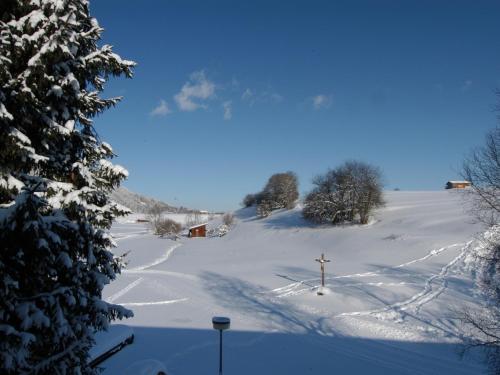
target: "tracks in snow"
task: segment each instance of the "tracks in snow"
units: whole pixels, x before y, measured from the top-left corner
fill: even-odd
[[[177,303],[182,302],[189,300],[188,298],[180,298],[182,299],[166,300],[161,301],[145,302],[135,302],[123,303],[120,305],[129,306],[143,306],[160,305],[164,305]]]
[[[407,317],[411,317],[423,323],[432,330],[439,330],[450,336],[459,337],[447,324],[440,319],[435,320],[432,316],[422,315],[421,310],[423,306],[437,299],[448,287],[448,282],[450,271],[464,260],[473,246],[473,240],[463,243],[454,244],[431,251],[423,257],[392,267],[385,267],[377,271],[346,275],[327,278],[327,280],[354,278],[390,276],[392,270],[406,267],[416,263],[424,261],[439,254],[448,249],[459,247],[458,254],[450,261],[440,268],[439,272],[429,275],[422,282],[357,282],[345,284],[336,284],[335,289],[340,290],[344,287],[362,288],[368,286],[390,286],[411,285],[423,287],[420,291],[403,300],[392,303],[386,303],[381,307],[374,309],[341,313],[330,313],[322,309],[322,314],[327,314],[331,318],[344,318],[371,317],[382,320],[389,320],[399,323],[405,322]],[[318,289],[319,279],[311,279],[298,281],[265,293],[273,293],[275,298],[280,298],[298,295]],[[398,277],[406,275],[398,272]],[[416,275],[408,272],[408,277]]]
[[[152,275],[158,275],[171,276],[185,279],[194,280],[198,280],[198,277],[194,275],[185,273],[171,271],[161,270],[149,270],[151,269],[137,270],[132,269],[130,270],[126,270],[122,271],[122,273],[129,274],[136,274],[149,276]]]
[[[113,239],[117,242],[127,239],[144,235],[149,233],[149,231],[147,230],[139,230],[141,231],[127,232],[118,232],[112,233],[112,235]]]
[[[167,261],[172,254],[174,250],[182,245],[181,243],[176,243],[167,250],[164,255],[156,259],[152,262],[148,264],[136,267],[126,270],[125,271],[125,272],[134,273],[132,272],[142,271],[155,266],[164,262]]]
[[[150,268],[165,262],[168,260],[174,251],[176,249],[182,245],[182,243],[176,243],[168,249],[162,256],[147,264],[129,269],[124,270],[122,273],[127,274],[141,274],[145,276],[150,275],[165,275],[190,279],[194,280],[197,279],[195,276],[176,272],[160,270],[150,270]],[[140,277],[105,300],[109,303],[111,303],[124,295],[144,281],[144,277]],[[149,302],[136,302],[122,303],[122,305],[131,306],[163,305],[181,302],[188,300],[188,298],[184,298],[180,299]]]
[[[116,293],[112,295],[105,300],[109,303],[115,302],[114,301],[124,295],[132,289],[141,283],[144,280],[141,276],[140,278],[129,284],[127,286]]]
[[[455,257],[452,261],[442,267],[439,274],[434,274],[426,280],[424,288],[422,291],[403,301],[388,305],[384,308],[357,312],[344,313],[337,315],[337,317],[348,316],[363,316],[372,315],[378,317],[383,317],[383,314],[390,312],[404,312],[413,309],[416,314],[418,314],[422,306],[437,298],[444,292],[448,285],[447,278],[450,269],[465,258],[466,253],[468,252],[473,241],[468,241],[465,245],[459,255]],[[434,286],[435,282],[439,284],[436,289]]]
[[[385,267],[377,271],[374,271],[344,275],[329,277],[325,278],[326,282],[340,279],[391,276],[391,271],[407,267],[416,263],[423,262],[432,257],[436,256],[449,249],[461,246],[465,249],[469,246],[472,241],[464,243],[457,243],[429,251],[425,256],[391,267]],[[267,293],[273,293],[278,298],[288,297],[302,294],[319,288],[319,278],[313,278],[315,279],[300,280],[272,290]],[[387,286],[414,285],[419,283],[407,282],[401,282],[397,283],[391,282],[370,282],[366,283],[361,283],[341,284],[335,288],[344,287],[379,286]],[[426,286],[422,294],[429,288],[433,289],[431,283],[440,276],[443,271],[438,275],[434,275],[426,281]],[[452,263],[454,264],[463,257],[462,252],[459,259],[455,258],[448,266]],[[398,276],[405,276],[404,274],[398,274]],[[413,274],[407,274],[406,276],[411,276]]]
[[[182,243],[176,243],[168,249],[162,256],[147,264],[129,269],[125,269],[122,273],[127,274],[153,275],[161,275],[170,276],[194,280],[198,279],[196,276],[184,273],[163,270],[149,269],[167,261],[178,247],[182,246]]]

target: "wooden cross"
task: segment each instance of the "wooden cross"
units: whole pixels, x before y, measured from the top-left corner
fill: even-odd
[[[326,259],[325,258],[323,253],[322,253],[320,258],[314,260],[320,263],[321,275],[321,283],[322,289],[325,285],[325,280],[324,276],[325,272],[325,263],[330,262],[330,260]],[[318,295],[322,295],[323,293],[319,291],[318,290]]]

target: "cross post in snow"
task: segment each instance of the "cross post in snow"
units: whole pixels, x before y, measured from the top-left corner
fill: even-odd
[[[323,295],[322,288],[324,288],[325,284],[325,276],[324,278],[325,272],[325,263],[330,262],[330,260],[326,259],[325,260],[324,253],[322,253],[320,258],[314,260],[320,263],[321,275],[321,289],[316,293],[319,295]]]

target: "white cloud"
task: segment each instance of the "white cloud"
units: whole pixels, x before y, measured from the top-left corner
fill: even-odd
[[[263,98],[268,101],[271,102],[278,103],[283,101],[283,96],[277,93],[273,92],[267,92],[267,91],[263,93]]]
[[[226,101],[222,103],[223,111],[224,109],[224,120],[230,120],[232,117],[232,102],[230,101]]]
[[[330,107],[332,103],[332,99],[331,95],[328,95],[320,94],[313,97],[312,98],[312,104],[314,109],[316,110],[325,109]]]
[[[172,112],[169,107],[167,102],[166,101],[162,99],[157,107],[154,108],[150,113],[151,116],[165,116],[170,113]]]
[[[251,107],[256,103],[279,103],[283,101],[283,96],[273,91],[268,90],[260,92],[255,92],[257,91],[247,88],[243,93],[241,97],[242,101],[247,102]]]
[[[253,91],[251,89],[247,88],[243,93],[241,97],[242,100],[245,101],[249,101],[254,95]]]
[[[215,97],[215,91],[216,85],[205,77],[204,71],[192,72],[188,81],[183,86],[180,92],[175,95],[174,99],[181,111],[194,111],[200,108],[207,108],[207,106],[201,101],[213,98]],[[199,99],[196,101],[193,99]]]
[[[461,92],[465,92],[469,90],[471,87],[473,82],[471,81],[473,80],[466,80],[461,87]]]

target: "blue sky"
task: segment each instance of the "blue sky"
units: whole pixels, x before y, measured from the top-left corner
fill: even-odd
[[[96,119],[96,127],[103,140],[110,142],[118,155],[117,162],[129,170],[130,176],[124,187],[177,205],[214,210],[236,209],[244,194],[260,190],[272,173],[293,170],[299,175],[301,193],[309,191],[312,177],[349,159],[357,159],[379,166],[384,171],[387,189],[420,190],[440,190],[448,179],[456,179],[461,160],[471,147],[481,144],[485,132],[496,125],[495,90],[500,87],[500,1],[161,1],[157,0],[129,1],[91,1],[91,12],[105,29],[102,42],[114,45],[115,52],[138,63],[133,80],[110,79],[105,95],[124,95],[123,102]]]

